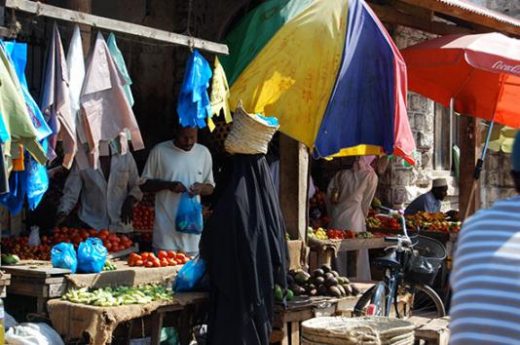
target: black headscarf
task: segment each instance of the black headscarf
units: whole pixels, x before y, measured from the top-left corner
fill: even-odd
[[[271,334],[274,302],[274,285],[278,284],[286,288],[286,274],[288,262],[287,245],[285,238],[285,228],[275,187],[264,155],[235,155],[229,183],[218,203],[202,235],[200,253],[207,262],[211,285],[208,330],[208,345],[267,345]]]

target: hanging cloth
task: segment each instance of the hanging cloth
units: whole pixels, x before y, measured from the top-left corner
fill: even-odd
[[[123,55],[119,49],[116,42],[116,38],[114,34],[110,33],[107,41],[107,45],[111,55],[124,81],[124,90],[127,100],[131,107],[134,105],[134,99],[131,88],[132,83],[133,83],[128,71]]]
[[[56,23],[54,23],[51,43],[47,59],[43,89],[43,95],[41,107],[53,132],[50,141],[51,154],[55,157],[54,149],[58,140],[62,140],[64,153],[63,166],[70,170],[77,148],[76,143],[76,129],[75,120],[71,112],[68,70],[60,34]]]
[[[8,54],[22,87],[24,99],[28,109],[29,114],[38,134],[38,138],[44,148],[48,148],[48,137],[52,135],[52,131],[46,122],[43,115],[29,91],[25,74],[25,70],[27,61],[27,44],[19,42],[6,42],[5,44]],[[22,191],[15,194],[21,194],[20,199],[23,204],[25,194],[27,196],[29,207],[32,210],[36,208],[43,197],[49,186],[47,170],[45,165],[40,164],[30,157],[25,155],[23,146],[19,145],[17,154],[13,156],[13,171],[26,171],[26,178],[22,181],[25,185]]]
[[[43,147],[38,141],[38,134],[36,129],[32,122],[26,105],[24,101],[23,91],[15,71],[7,54],[5,47],[4,42],[0,41],[0,115],[2,119],[0,127],[3,127],[0,131],[4,145],[4,155],[11,152],[11,140],[16,143],[23,144],[28,151],[39,162],[43,164],[47,161],[46,154]],[[6,167],[10,166],[10,162],[6,162]]]
[[[232,120],[230,108],[229,103],[230,93],[228,83],[225,72],[217,56],[215,59],[210,100],[212,108],[212,115],[208,117],[207,122],[208,122],[208,126],[211,132],[215,129],[215,125],[212,119],[213,116],[219,116],[220,112],[223,111],[226,123],[230,123]]]
[[[212,114],[212,108],[207,90],[212,74],[211,67],[205,58],[200,54],[198,50],[194,50],[187,62],[185,74],[178,101],[177,110],[180,124],[185,127],[197,127],[202,128],[206,127],[206,121]]]
[[[81,115],[89,148],[89,161],[92,167],[97,168],[98,159],[100,155],[99,146],[102,141],[109,142],[117,138],[120,140],[122,155],[127,153],[127,133],[130,133],[132,144],[134,150],[144,149],[144,145],[138,125],[131,107],[126,98],[124,90],[124,80],[117,68],[111,56],[107,45],[102,35],[98,33],[93,51],[88,60],[85,79],[80,100],[82,115]]]
[[[85,68],[83,47],[80,28],[76,24],[69,46],[66,59],[68,68],[69,82],[70,107],[72,116],[75,120],[77,137],[80,143],[87,143],[86,138],[80,117],[80,97],[85,75]]]

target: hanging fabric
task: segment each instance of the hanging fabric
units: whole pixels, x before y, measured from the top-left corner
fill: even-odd
[[[68,69],[60,34],[56,23],[54,23],[51,44],[47,58],[44,82],[42,91],[43,95],[41,107],[53,132],[50,140],[51,158],[55,158],[54,151],[58,140],[62,140],[64,153],[63,166],[70,170],[77,148],[76,143],[76,124],[72,113],[71,115]]]
[[[119,49],[116,42],[116,38],[114,34],[110,33],[107,41],[107,45],[111,55],[120,73],[122,78],[125,82],[124,89],[127,100],[131,107],[134,105],[134,99],[131,88],[132,83],[133,83],[128,71],[123,55]]]
[[[24,101],[22,88],[15,71],[6,52],[4,42],[0,41],[0,74],[2,78],[0,85],[0,115],[2,118],[0,125],[4,129],[0,131],[4,146],[4,158],[11,150],[11,140],[16,143],[23,144],[30,154],[39,162],[43,164],[47,161],[47,157],[43,147],[38,141],[38,133],[32,122],[26,105]],[[10,162],[6,161],[5,167],[9,168]]]
[[[5,42],[6,50],[22,87],[24,99],[32,122],[37,131],[38,137],[44,149],[48,147],[48,138],[52,133],[34,99],[29,91],[25,74],[25,70],[27,61],[27,43],[14,42]],[[23,179],[24,187],[22,191],[15,191],[22,203],[26,194],[28,203],[31,210],[35,209],[38,205],[43,197],[49,186],[48,174],[45,165],[40,164],[30,157],[24,154],[24,147],[18,144],[18,151],[13,157],[13,171],[26,171],[25,179]]]
[[[69,46],[66,59],[67,63],[69,79],[69,89],[71,113],[76,125],[76,132],[79,143],[86,143],[86,137],[81,123],[79,114],[80,108],[80,97],[85,75],[85,70],[84,55],[81,34],[79,26],[76,24]]]
[[[212,108],[207,90],[212,74],[211,67],[205,58],[200,54],[198,50],[194,50],[187,62],[185,74],[178,101],[177,110],[180,124],[185,127],[197,127],[202,128],[206,127],[206,121],[212,114]]]
[[[134,150],[144,149],[144,145],[138,125],[131,107],[126,98],[124,87],[125,83],[120,74],[111,56],[107,45],[102,35],[98,32],[93,52],[90,56],[87,65],[85,80],[80,100],[81,108],[81,116],[85,131],[87,141],[89,145],[89,160],[92,167],[97,168],[97,164],[100,153],[99,146],[102,141],[108,142],[118,138],[121,145],[121,153],[125,155],[128,149],[126,132],[130,133],[132,144]]]
[[[212,119],[213,116],[219,116],[220,112],[223,111],[224,116],[226,123],[230,123],[232,120],[230,108],[229,103],[230,93],[226,75],[222,66],[217,56],[215,59],[210,100],[212,108],[212,114],[207,120],[209,128],[211,132],[215,129],[215,125]]]

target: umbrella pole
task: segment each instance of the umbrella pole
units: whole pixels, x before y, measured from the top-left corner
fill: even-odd
[[[494,124],[491,120],[486,136],[486,140],[481,154],[481,158],[477,160],[473,176],[474,180],[466,208],[464,215],[464,220],[468,217],[470,209],[471,200],[473,200],[478,181],[482,170],[484,160],[486,156]]]

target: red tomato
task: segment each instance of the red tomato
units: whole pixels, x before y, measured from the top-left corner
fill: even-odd
[[[158,258],[154,258],[156,259],[153,259],[153,266],[156,267],[161,267],[161,262]]]
[[[136,266],[143,266],[143,260],[137,260],[135,263]]]
[[[147,260],[150,256],[150,253],[148,252],[143,252],[141,255],[141,256],[143,260]]]
[[[175,259],[176,257],[176,253],[173,251],[169,251],[167,252],[168,258],[172,258]]]
[[[147,261],[144,263],[145,267],[148,267],[149,268],[154,266],[153,262],[149,261]]]
[[[161,259],[166,258],[168,257],[168,253],[166,251],[160,250],[158,253],[158,258]]]
[[[169,265],[170,263],[167,258],[162,258],[160,262],[162,267],[170,266]]]

